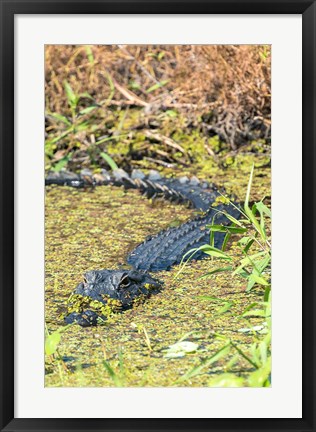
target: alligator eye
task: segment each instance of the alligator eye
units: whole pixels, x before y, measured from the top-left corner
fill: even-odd
[[[119,287],[122,288],[126,288],[130,285],[130,281],[128,276],[126,275],[124,276],[123,276],[120,282]]]

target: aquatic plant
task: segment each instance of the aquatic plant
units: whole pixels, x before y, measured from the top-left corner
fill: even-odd
[[[254,166],[252,166],[245,199],[242,209],[238,207],[228,199],[228,202],[240,211],[241,216],[239,220],[224,212],[226,216],[231,222],[230,226],[217,225],[214,222],[206,227],[210,230],[210,243],[189,251],[184,255],[182,264],[176,276],[179,276],[188,262],[198,251],[202,251],[214,259],[228,260],[231,264],[224,267],[215,267],[200,277],[206,278],[222,272],[229,272],[234,276],[239,276],[247,281],[246,292],[250,291],[257,285],[264,288],[263,302],[251,303],[238,318],[245,319],[249,317],[261,317],[265,319],[264,325],[256,328],[250,326],[245,329],[238,329],[242,332],[249,332],[254,335],[256,339],[250,348],[248,353],[229,338],[216,333],[215,337],[224,341],[224,345],[210,358],[205,360],[202,364],[191,369],[177,381],[182,382],[196,376],[220,358],[230,355],[234,352],[246,360],[254,369],[246,380],[240,380],[240,377],[232,374],[228,376],[224,386],[242,386],[246,385],[254,387],[269,386],[271,378],[271,247],[270,229],[271,211],[262,201],[255,202],[250,208],[249,202],[254,170]],[[236,249],[233,250],[233,256],[226,251],[228,242],[235,235],[242,235],[237,244],[237,251],[241,252],[240,257],[236,262]],[[214,247],[214,232],[226,233],[221,250]],[[227,312],[234,303],[225,300],[218,314]],[[214,379],[209,382],[210,386],[220,385],[220,380]],[[202,300],[221,301],[216,298],[203,296]],[[234,356],[228,363],[227,368],[231,367],[236,360]],[[266,334],[263,340],[257,340],[257,334]]]
[[[202,251],[213,258],[218,258],[233,262],[233,258],[226,251],[228,242],[233,235],[242,235],[237,244],[242,256],[237,265],[236,264],[223,267],[216,267],[202,277],[207,277],[220,272],[231,271],[233,276],[237,275],[247,280],[247,286],[246,291],[250,291],[256,284],[264,286],[268,292],[270,289],[271,267],[270,269],[271,257],[271,251],[270,226],[267,227],[267,220],[271,220],[271,211],[262,201],[254,203],[250,209],[249,202],[254,170],[252,165],[245,201],[242,208],[238,207],[229,199],[224,197],[225,200],[239,211],[241,215],[241,219],[236,219],[227,212],[223,211],[218,211],[217,213],[223,213],[232,224],[229,226],[219,225],[215,224],[216,214],[215,214],[212,224],[205,227],[210,230],[210,244],[203,245],[198,248],[194,248],[187,252],[182,259],[182,263],[176,277],[182,272],[183,268],[194,256],[198,252]],[[214,232],[226,233],[221,249],[214,247]]]

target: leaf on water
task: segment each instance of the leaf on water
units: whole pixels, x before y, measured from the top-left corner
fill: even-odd
[[[259,325],[247,328],[244,328],[238,329],[238,332],[243,333],[260,332],[266,328],[266,325],[262,324],[264,325]]]
[[[166,358],[176,358],[183,357],[187,354],[195,353],[196,352],[198,348],[198,344],[192,342],[186,341],[182,341],[174,344],[168,347],[164,356]]]

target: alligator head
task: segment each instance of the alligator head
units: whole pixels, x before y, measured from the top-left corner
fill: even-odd
[[[75,322],[84,327],[95,325],[100,321],[104,321],[112,314],[132,307],[136,303],[148,298],[151,294],[159,291],[163,283],[157,279],[153,278],[146,272],[131,270],[98,270],[87,272],[84,276],[84,281],[79,284],[68,300],[68,315],[64,318],[67,324]]]

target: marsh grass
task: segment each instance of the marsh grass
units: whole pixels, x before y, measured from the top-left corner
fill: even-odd
[[[228,369],[232,367],[239,355],[255,369],[246,380],[241,380],[239,376],[231,374],[226,377],[227,381],[222,385],[241,386],[246,385],[256,387],[269,386],[271,379],[271,243],[270,232],[271,210],[261,201],[255,203],[250,207],[249,202],[254,173],[254,166],[252,166],[250,174],[244,203],[241,209],[228,199],[228,202],[240,211],[240,219],[236,219],[227,213],[223,212],[231,223],[230,226],[212,224],[206,226],[210,231],[210,243],[189,251],[184,256],[175,278],[179,277],[185,267],[199,250],[212,257],[212,262],[216,262],[217,259],[230,261],[232,265],[221,267],[216,267],[201,276],[201,278],[213,277],[222,272],[228,272],[234,277],[241,277],[247,281],[246,292],[250,292],[256,285],[264,289],[262,301],[249,304],[242,314],[236,316],[240,319],[247,319],[247,317],[264,317],[264,326],[260,327],[258,331],[248,323],[250,327],[238,331],[249,332],[254,336],[254,342],[247,351],[227,337],[219,334],[214,335],[225,343],[213,356],[183,375],[177,382],[186,381],[200,373],[217,360],[235,353],[237,355],[226,364]],[[220,306],[215,314],[222,315],[231,309],[234,303],[211,296],[202,296],[201,300],[214,302]],[[233,235],[242,237],[236,242],[242,257],[238,260],[226,251],[228,243]],[[214,235],[216,232],[225,233],[222,249],[214,248]],[[220,381],[215,378],[209,385],[218,385]],[[264,339],[258,339],[257,334],[265,334]]]
[[[268,293],[270,289],[271,268],[270,270],[271,256],[271,252],[270,225],[266,226],[271,219],[271,211],[262,201],[254,203],[250,209],[249,204],[251,187],[253,180],[254,164],[251,169],[246,195],[243,208],[237,206],[232,201],[228,200],[229,204],[235,207],[240,213],[241,218],[238,220],[225,211],[217,212],[224,214],[231,223],[230,226],[214,224],[206,225],[210,232],[210,244],[206,244],[190,250],[184,255],[180,264],[180,268],[175,277],[180,275],[184,267],[194,256],[198,252],[202,251],[214,259],[221,259],[232,263],[233,259],[226,251],[227,245],[233,235],[242,235],[237,244],[243,257],[239,260],[238,264],[230,265],[223,267],[217,267],[202,276],[203,278],[211,276],[221,272],[232,272],[232,276],[239,276],[247,280],[247,291],[249,291],[257,284],[265,287]],[[225,233],[224,240],[221,249],[214,247],[214,234],[218,232]]]
[[[265,46],[135,46],[51,45],[46,47],[45,53],[46,77],[45,83],[46,111],[45,165],[47,170],[91,168],[96,171],[108,166],[101,153],[109,155],[121,168],[129,160],[129,167],[161,168],[167,165],[188,166],[200,158],[226,165],[233,163],[237,149],[243,152],[252,152],[254,147],[264,155],[270,153],[270,48]],[[163,138],[159,142],[147,132],[158,132]],[[171,147],[168,143],[172,142],[184,152]]]

